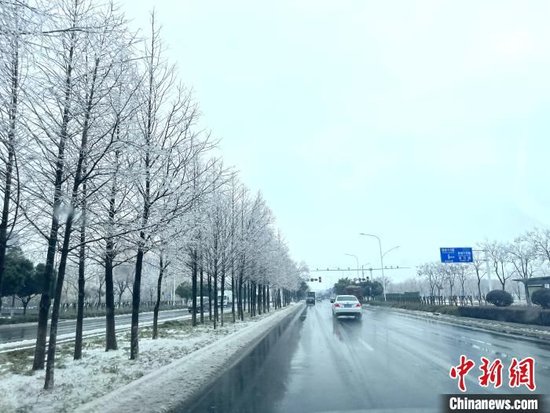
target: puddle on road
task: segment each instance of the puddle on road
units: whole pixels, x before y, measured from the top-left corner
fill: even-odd
[[[302,326],[307,314],[306,308],[301,313],[290,316],[273,329],[251,352],[214,382],[209,389],[190,404],[180,406],[173,412],[182,413],[216,412],[233,413],[249,413],[264,412],[269,413],[284,395],[287,388],[287,382],[291,359],[298,345]]]

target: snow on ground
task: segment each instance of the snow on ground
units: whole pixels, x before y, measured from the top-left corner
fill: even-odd
[[[450,324],[459,325],[470,328],[499,333],[504,334],[509,334],[522,336],[528,338],[532,338],[540,340],[550,340],[550,327],[537,325],[515,323],[493,320],[482,319],[441,314],[436,314],[428,312],[385,307],[387,309],[411,316]]]
[[[150,327],[141,328],[138,360],[129,360],[129,331],[117,334],[119,350],[105,352],[103,338],[91,338],[86,342],[82,359],[77,361],[72,360],[73,344],[61,344],[58,349],[59,356],[56,360],[55,385],[51,391],[43,391],[44,371],[31,372],[33,350],[27,350],[2,354],[0,360],[0,412],[71,412],[89,401],[93,403],[83,407],[83,411],[94,412],[121,411],[161,411],[162,403],[173,401],[175,396],[192,395],[208,380],[213,379],[216,372],[233,356],[271,328],[296,307],[286,308],[234,324],[230,322],[214,330],[211,325],[201,325],[194,328],[187,322],[180,321],[159,326],[161,338],[152,341]],[[145,404],[153,402],[150,409],[144,409]],[[144,393],[144,380],[148,390]],[[172,385],[165,383],[168,377]],[[196,377],[204,377],[203,382]]]

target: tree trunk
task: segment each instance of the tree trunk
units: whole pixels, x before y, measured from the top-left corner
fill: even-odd
[[[252,316],[253,307],[252,302],[252,283],[253,282],[249,281],[245,283],[246,290],[247,300],[245,305],[247,306],[247,310],[250,316]]]
[[[87,192],[86,183],[84,183],[82,193],[82,213],[80,229],[79,263],[78,264],[78,299],[77,314],[75,340],[74,360],[79,360],[82,356],[83,327],[84,309],[85,283],[85,266],[86,248],[85,244],[86,240],[86,207],[87,205],[86,200]]]
[[[55,214],[53,214],[51,228],[48,243],[48,249],[45,267],[44,283],[39,306],[39,314],[37,330],[37,336],[33,364],[33,370],[42,370],[44,367],[46,348],[47,326],[50,306],[51,304],[50,292],[54,275],[53,267],[57,242],[57,233],[59,225]],[[56,204],[59,206],[59,197]]]
[[[527,281],[523,282],[525,295],[527,304],[530,306],[532,305],[530,294],[528,288]]]
[[[105,258],[105,274],[106,296],[106,351],[113,350],[117,350],[116,330],[115,323],[114,285],[113,284],[113,259],[112,255],[113,247],[113,243],[112,238],[108,238],[107,242]],[[124,291],[123,289],[118,296],[118,301],[120,306],[121,297]]]
[[[203,303],[203,275],[204,277],[202,263],[201,261],[200,272],[200,323],[203,324],[204,322],[204,308]]]
[[[160,265],[158,278],[157,285],[157,295],[156,302],[154,307],[153,330],[152,338],[157,340],[158,336],[158,316],[161,298],[161,294],[162,282],[164,270],[164,263],[162,251],[160,255],[159,265]]]
[[[481,305],[482,298],[480,283],[481,285],[481,279],[478,278],[477,285],[478,292],[479,298],[479,302],[478,302],[481,307],[482,303]]]
[[[105,276],[106,298],[106,351],[113,350],[117,350],[116,330],[115,321],[114,286],[113,277],[114,245],[113,235],[116,210],[117,179],[119,150],[115,150],[115,172],[110,190],[108,221],[109,228],[105,246]],[[121,297],[124,291],[122,288],[117,299],[120,307]],[[117,134],[119,133],[117,127]]]
[[[197,319],[196,315],[197,303],[196,299],[197,295],[197,274],[198,270],[197,261],[197,251],[195,248],[192,253],[192,325],[195,326],[197,325]]]
[[[221,282],[220,286],[221,290],[221,296],[220,315],[221,313],[220,319],[220,323],[222,327],[224,324],[224,316],[225,296],[225,257],[224,257],[222,266],[221,277]]]
[[[256,286],[255,284],[255,290],[257,290],[256,300],[257,314],[260,315],[261,315],[263,311],[262,306],[262,286],[261,284],[257,284]]]
[[[254,315],[254,309],[253,290],[253,283],[254,282],[250,281],[247,283],[248,295],[248,299],[249,313],[252,318]]]
[[[213,316],[214,322],[214,329],[216,329],[218,318],[218,307],[217,286],[218,285],[217,278],[217,272],[218,272],[217,268],[217,264],[216,262],[214,270],[213,283],[213,295],[214,301],[213,306],[214,318]]]
[[[251,284],[247,281],[245,281],[244,284],[244,306],[247,313],[248,311],[249,317],[250,315],[250,289],[249,284]]]
[[[5,258],[7,247],[7,233],[11,193],[11,183],[14,158],[15,157],[13,137],[8,136],[8,159],[6,165],[3,206],[0,224],[0,291],[2,290],[3,278],[5,263]],[[0,301],[0,311],[2,304],[0,299]]]
[[[62,292],[67,260],[69,252],[70,236],[72,231],[72,227],[74,216],[72,211],[68,217],[65,226],[63,245],[62,248],[53,304],[48,349],[46,365],[46,369],[44,389],[47,390],[52,388],[54,384],[54,379],[55,357],[56,349],[57,331]],[[81,178],[79,177],[75,177],[75,182]]]
[[[231,303],[232,319],[233,323],[237,322],[236,321],[235,306],[235,301],[237,297],[235,285],[235,278],[234,267],[232,263],[231,272],[231,283],[232,305]]]
[[[143,244],[140,243],[137,253],[136,259],[135,274],[132,293],[132,307],[131,330],[130,353],[130,359],[132,360],[137,359],[139,352],[139,313],[140,303],[141,281],[143,263],[144,253]],[[145,233],[141,230],[140,235],[141,242],[145,244]]]
[[[210,271],[209,273],[208,271],[207,278],[207,283],[208,303],[208,315],[210,322],[212,319],[212,286],[211,281],[212,283]]]
[[[243,290],[243,286],[242,269],[241,272],[238,277],[238,315],[240,320],[243,321],[244,319],[243,296],[244,292]]]
[[[124,292],[125,291],[121,289],[118,293],[117,295],[118,299],[118,300],[117,304],[119,309],[121,306],[121,298]]]

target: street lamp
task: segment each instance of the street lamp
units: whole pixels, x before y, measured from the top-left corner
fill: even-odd
[[[356,268],[358,279],[359,277],[359,261],[357,256],[353,254],[345,253],[344,254],[344,255],[351,256],[355,258],[356,262]]]
[[[390,252],[400,247],[401,246],[396,246],[392,248],[383,253],[383,257],[384,256]]]
[[[373,237],[377,239],[379,244],[379,249],[381,268],[382,274],[382,278],[385,284],[385,276],[384,271],[383,256],[386,255],[382,253],[382,249],[381,240],[377,235],[364,233],[360,233],[359,235]],[[386,301],[386,288],[384,288],[384,301]],[[386,253],[388,252],[390,251],[386,251]]]

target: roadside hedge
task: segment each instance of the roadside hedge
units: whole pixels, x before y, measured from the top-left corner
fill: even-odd
[[[499,307],[507,307],[511,305],[514,301],[512,296],[508,291],[498,290],[493,290],[486,294],[486,301]]]
[[[472,307],[463,307],[458,307],[460,316],[484,319],[517,323],[550,326],[550,310],[545,310],[535,307],[520,306],[516,307],[494,307],[488,306]]]
[[[537,305],[541,305],[540,306],[545,309],[550,309],[550,289],[549,289],[543,288],[545,289],[540,289],[532,293],[531,298],[532,302]]]
[[[539,307],[517,306],[506,307],[484,306],[441,306],[416,304],[396,303],[372,301],[368,303],[375,306],[399,308],[410,310],[424,311],[429,312],[482,319],[535,325],[550,326],[550,310],[544,310]]]

